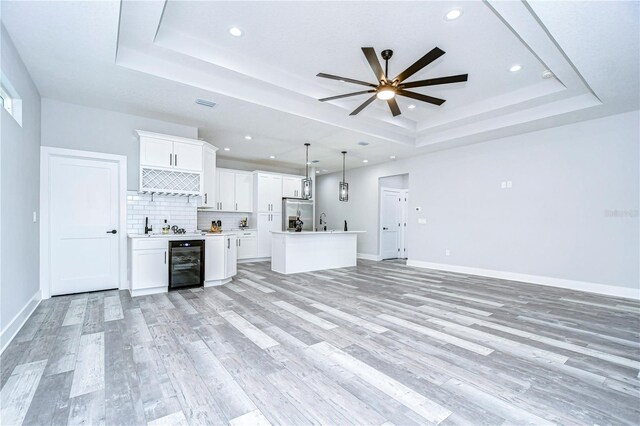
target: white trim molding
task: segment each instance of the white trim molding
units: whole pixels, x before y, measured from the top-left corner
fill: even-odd
[[[407,266],[431,269],[465,274],[469,274],[513,281],[518,281],[528,283],[567,289],[618,297],[640,300],[640,289],[616,286],[604,284],[558,278],[494,270],[462,266],[436,263],[408,259]]]
[[[376,254],[358,253],[357,254],[357,258],[360,259],[376,261],[380,261],[380,256]]]
[[[50,157],[71,157],[95,159],[113,162],[118,164],[118,185],[119,203],[118,207],[119,225],[119,290],[128,289],[127,270],[127,157],[123,155],[110,154],[45,146],[42,146],[40,152],[40,289],[39,294],[42,299],[47,299],[51,297],[50,288],[49,217],[49,185]]]
[[[41,299],[41,294],[39,289],[29,301],[15,316],[0,333],[0,354],[6,349],[35,310],[39,306]]]

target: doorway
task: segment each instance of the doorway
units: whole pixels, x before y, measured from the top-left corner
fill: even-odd
[[[40,248],[41,262],[41,290],[43,298],[58,295],[110,289],[124,288],[126,283],[126,157],[122,156],[48,147],[41,147],[41,186],[40,193],[41,215],[41,243]]]
[[[396,259],[406,259],[408,255],[406,234],[407,226],[408,204],[408,175],[404,175],[390,176],[379,179],[380,190],[379,195],[379,256],[380,260]]]

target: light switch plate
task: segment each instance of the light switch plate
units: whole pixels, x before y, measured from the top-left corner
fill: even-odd
[[[37,213],[38,212],[34,211],[32,217],[33,223],[36,223],[37,221]]]
[[[418,218],[418,224],[423,224],[421,225],[427,224],[427,219],[425,218]]]
[[[504,181],[502,181],[501,184],[501,188],[504,189],[507,187],[507,183]]]

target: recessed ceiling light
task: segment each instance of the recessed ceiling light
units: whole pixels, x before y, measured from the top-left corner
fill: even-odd
[[[413,104],[410,104],[408,107],[408,109],[414,109],[417,107]]]
[[[368,163],[368,160],[366,159],[362,161],[364,162],[362,163]]]
[[[396,156],[394,155],[390,156],[389,158],[393,160],[396,159]]]
[[[277,157],[273,155],[272,155],[268,157],[271,159],[275,159]]]
[[[321,161],[317,160],[312,160],[311,163],[315,163],[313,164],[318,163]]]
[[[462,11],[463,10],[455,8],[457,9],[453,9],[446,13],[445,18],[445,20],[450,21],[456,20],[462,16]]]
[[[237,27],[234,26],[234,27],[229,28],[229,34],[235,37],[239,37],[243,35],[243,34],[242,30]]]
[[[247,140],[252,140],[252,137],[249,135],[247,135],[243,138]]]
[[[522,66],[518,64],[512,65],[509,69],[510,72],[517,72],[521,70],[522,68]]]
[[[328,170],[326,169],[322,169],[322,172],[328,172]]]
[[[225,146],[224,151],[230,151],[230,148],[226,147]]]
[[[318,171],[317,169],[315,173],[317,174],[320,173],[319,169]]]

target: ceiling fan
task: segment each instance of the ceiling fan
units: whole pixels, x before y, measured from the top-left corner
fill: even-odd
[[[383,70],[373,47],[362,47],[363,52],[377,79],[378,84],[322,73],[317,74],[318,77],[326,78],[370,87],[370,89],[362,91],[319,99],[322,102],[364,94],[375,93],[351,113],[351,116],[356,115],[376,99],[386,100],[394,117],[402,114],[395,98],[396,95],[406,97],[436,105],[442,105],[446,100],[408,91],[405,89],[420,87],[446,84],[467,81],[468,74],[463,74],[409,82],[404,81],[443,55],[444,51],[436,47],[426,54],[405,70],[392,79],[388,78],[388,60],[393,56],[393,51],[388,49],[382,51],[381,55],[385,63],[385,70]]]

